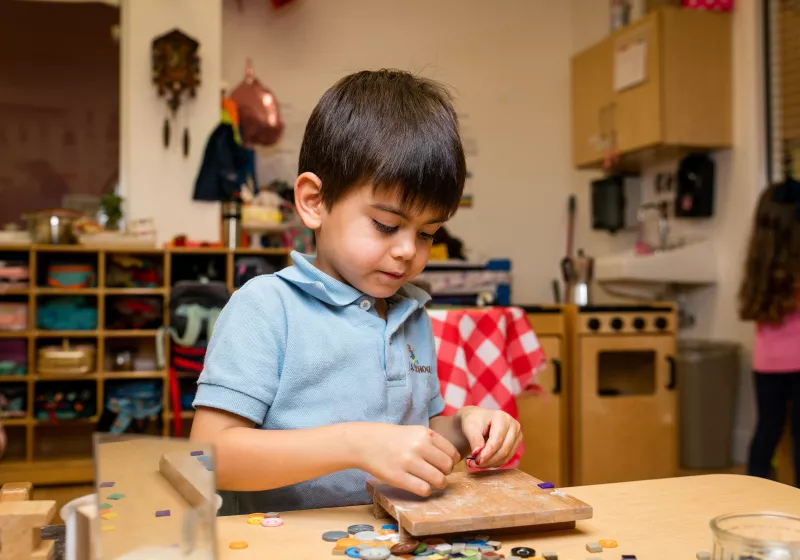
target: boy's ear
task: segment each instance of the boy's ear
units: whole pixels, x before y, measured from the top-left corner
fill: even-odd
[[[297,177],[294,188],[296,210],[305,226],[313,230],[320,229],[324,208],[321,195],[322,180],[314,174],[309,172],[305,172]]]

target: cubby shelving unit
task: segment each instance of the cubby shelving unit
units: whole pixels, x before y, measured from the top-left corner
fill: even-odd
[[[25,341],[27,354],[27,373],[20,375],[0,375],[0,388],[16,386],[20,392],[24,386],[27,396],[24,418],[2,418],[9,439],[5,457],[0,460],[0,483],[17,480],[26,480],[38,485],[86,483],[93,479],[92,452],[92,437],[104,406],[107,384],[124,380],[158,380],[162,385],[161,434],[172,434],[168,372],[155,366],[155,346],[158,329],[108,329],[109,302],[117,297],[158,298],[161,304],[162,325],[168,325],[171,288],[177,281],[190,278],[192,266],[213,263],[220,280],[224,279],[230,293],[236,290],[234,266],[238,256],[262,256],[278,270],[291,264],[290,249],[265,249],[253,248],[231,249],[216,247],[188,248],[92,248],[84,246],[35,245],[31,246],[0,246],[0,260],[26,261],[29,271],[28,286],[4,289],[0,283],[0,302],[27,303],[27,328],[23,330],[0,330],[0,340],[12,339]],[[36,414],[36,391],[49,383],[65,384],[72,388],[91,387],[96,393],[94,412],[89,418],[52,421],[39,419]],[[97,328],[89,330],[47,330],[37,325],[37,311],[43,298],[52,299],[67,296],[85,296],[97,306]],[[46,344],[60,344],[65,338],[74,344],[90,342],[96,348],[94,372],[83,375],[42,375],[37,372],[37,349]],[[119,255],[149,260],[159,272],[159,285],[154,287],[120,287],[109,281],[108,273],[111,262]],[[55,288],[47,286],[47,269],[50,262],[73,261],[91,265],[95,273],[95,286],[83,288]],[[112,352],[121,347],[135,348],[145,365],[139,368],[135,362],[130,371],[116,371],[112,366]],[[186,435],[193,415],[189,410],[180,413]],[[180,379],[190,380],[197,375],[178,374]],[[169,364],[169,344],[165,345]]]

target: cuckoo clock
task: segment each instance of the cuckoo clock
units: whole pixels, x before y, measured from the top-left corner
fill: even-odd
[[[152,78],[159,96],[166,96],[169,109],[173,118],[181,104],[181,99],[185,92],[193,98],[200,83],[200,61],[198,53],[199,43],[178,29],[173,30],[154,39],[152,43]],[[164,146],[169,146],[170,132],[169,118],[165,118],[164,129]],[[184,128],[183,145],[184,155],[188,155],[189,143],[188,129]]]

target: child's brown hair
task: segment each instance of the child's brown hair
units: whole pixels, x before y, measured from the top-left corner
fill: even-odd
[[[785,316],[797,309],[800,301],[800,184],[791,178],[784,182],[771,185],[761,195],[754,217],[743,277],[739,292],[739,315],[741,319],[764,323],[780,324]]]

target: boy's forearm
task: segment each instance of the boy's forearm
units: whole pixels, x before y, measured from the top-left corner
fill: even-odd
[[[431,429],[442,435],[452,443],[460,453],[462,459],[467,456],[472,451],[469,447],[469,443],[463,433],[461,426],[461,418],[458,413],[451,416],[436,416],[430,419],[430,425]]]
[[[346,423],[316,428],[297,430],[267,430],[243,427],[231,427],[218,432],[210,439],[215,447],[215,454],[217,485],[220,490],[245,491],[256,491],[273,489],[320,477],[342,470],[356,467],[353,453],[348,444],[348,432],[351,428]]]

